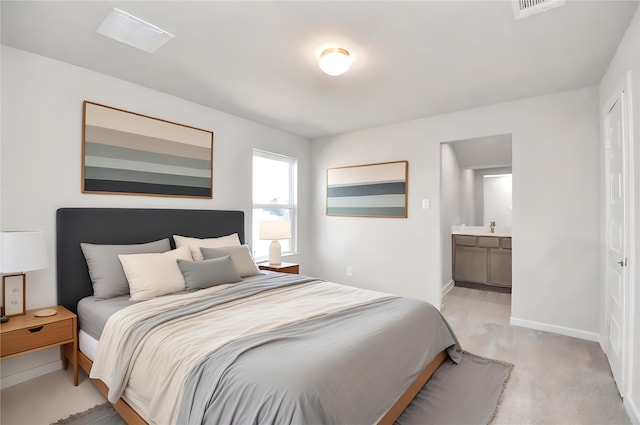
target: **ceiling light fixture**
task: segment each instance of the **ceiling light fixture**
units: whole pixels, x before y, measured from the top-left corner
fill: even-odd
[[[160,28],[119,9],[114,8],[105,19],[97,30],[98,33],[115,40],[129,45],[135,47],[148,53],[153,53],[164,44],[175,36],[170,33]]]
[[[351,58],[350,54],[346,49],[340,48],[327,48],[320,55],[319,65],[323,72],[331,76],[337,76],[346,72],[351,67]]]

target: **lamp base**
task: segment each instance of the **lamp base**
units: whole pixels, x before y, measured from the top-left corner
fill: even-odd
[[[52,316],[57,314],[57,311],[54,309],[42,309],[44,310],[39,310],[34,313],[34,316],[39,317],[47,317]]]
[[[276,266],[281,264],[281,247],[278,241],[276,240],[272,240],[269,247],[269,264],[272,265]]]
[[[6,315],[2,315],[1,317],[0,315],[0,323],[5,323],[9,321],[9,317],[5,316]]]

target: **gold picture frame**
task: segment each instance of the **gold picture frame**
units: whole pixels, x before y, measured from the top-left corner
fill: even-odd
[[[20,315],[24,315],[26,310],[26,275],[22,273],[20,274],[3,275],[2,280],[2,303],[4,310],[4,315],[8,317]]]
[[[116,194],[213,199],[213,132],[144,115],[84,100],[83,106],[82,177],[82,193]]]

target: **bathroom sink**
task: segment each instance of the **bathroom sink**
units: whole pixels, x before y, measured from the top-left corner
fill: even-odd
[[[457,226],[452,226],[451,233],[461,235],[486,236],[507,237],[511,237],[511,227],[495,227],[495,232],[492,234],[490,226],[473,226],[455,225]]]

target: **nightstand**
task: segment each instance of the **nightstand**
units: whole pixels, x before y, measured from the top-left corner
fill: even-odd
[[[271,265],[267,263],[258,266],[262,270],[266,270],[284,273],[299,274],[299,265],[294,263],[286,263],[284,262],[279,265]]]
[[[50,308],[56,310],[56,314],[48,317],[37,317],[33,314],[38,310],[28,310],[24,315],[12,316],[9,321],[0,325],[0,359],[4,359],[17,356],[36,351],[61,345],[61,354],[64,368],[68,368],[68,362],[64,354],[64,345],[70,345],[72,356],[74,385],[78,386],[78,357],[77,316],[62,306],[56,306]]]

